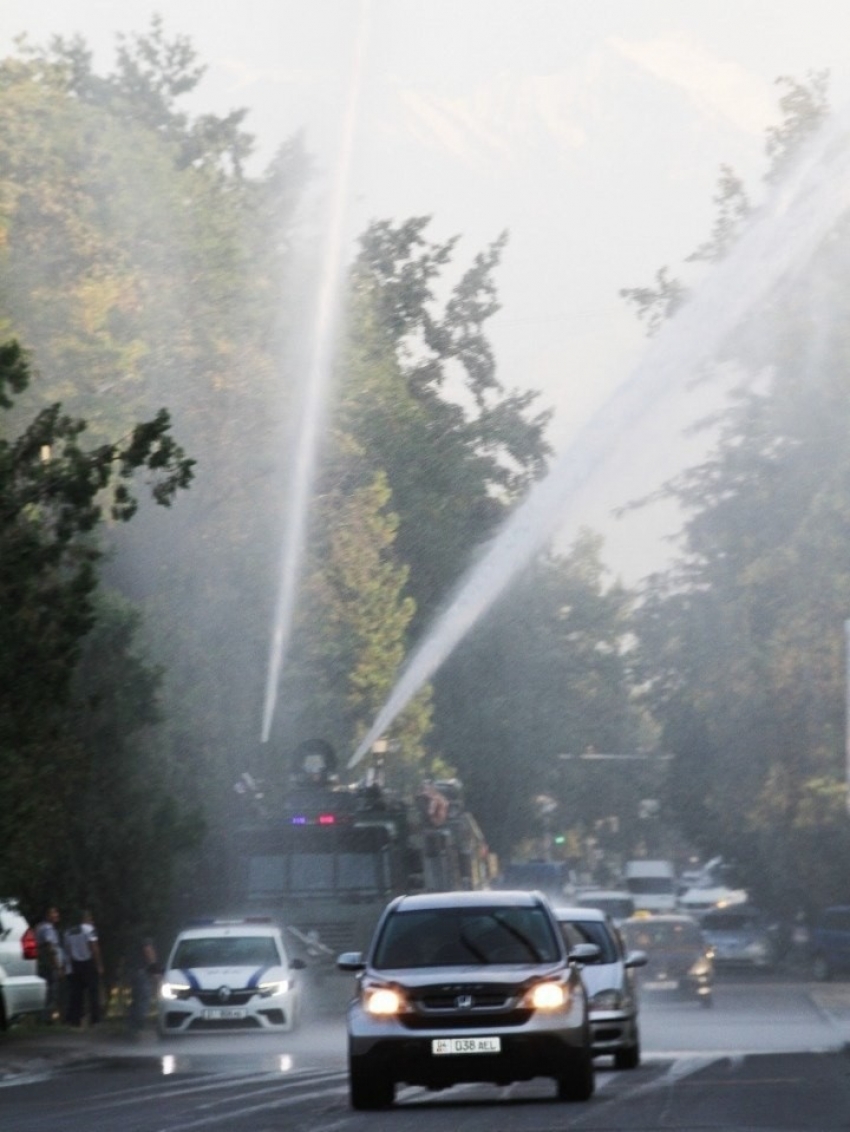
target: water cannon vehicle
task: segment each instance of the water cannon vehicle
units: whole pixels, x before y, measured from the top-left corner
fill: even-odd
[[[462,784],[456,780],[423,782],[411,799],[387,790],[377,773],[371,772],[355,784],[340,783],[333,746],[323,740],[310,740],[293,754],[289,793],[273,812],[267,808],[233,831],[228,904],[251,914],[267,914],[286,925],[287,941],[309,965],[317,987],[340,981],[335,959],[340,952],[365,949],[386,903],[402,893],[489,888],[490,856],[481,829],[465,805]]]

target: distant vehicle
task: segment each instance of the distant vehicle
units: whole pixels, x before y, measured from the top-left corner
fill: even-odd
[[[634,970],[646,964],[648,956],[642,951],[627,951],[621,936],[610,917],[600,908],[578,907],[556,907],[555,913],[569,948],[581,943],[597,944],[600,952],[598,959],[588,961],[581,971],[589,999],[590,1021],[594,1056],[613,1055],[615,1069],[635,1069],[640,1064],[639,1005],[638,993]]]
[[[646,952],[647,963],[642,972],[639,984],[641,991],[666,993],[695,999],[705,1007],[712,1006],[714,971],[712,951],[702,935],[699,925],[692,917],[679,914],[635,916],[623,923],[621,931],[628,947]]]
[[[675,870],[671,861],[660,859],[636,859],[628,862],[625,867],[625,883],[634,900],[636,911],[644,911],[664,913],[676,911],[677,905],[677,887]]]
[[[758,910],[747,904],[709,910],[701,917],[700,926],[704,937],[713,950],[715,968],[747,967],[768,970],[774,966],[777,958],[777,949],[769,922]]]
[[[748,891],[741,889],[732,889],[723,885],[710,887],[690,887],[679,896],[679,909],[698,918],[708,911],[715,909],[721,909],[746,903],[748,899]]]
[[[815,917],[809,932],[809,944],[812,960],[812,970],[815,978],[821,981],[827,981],[837,974],[845,974],[850,972],[850,905],[837,905],[826,908]]]
[[[497,879],[495,887],[500,889],[538,891],[544,892],[554,903],[564,899],[564,892],[568,877],[566,865],[562,862],[539,860],[513,861],[504,866],[502,873]]]
[[[607,913],[615,924],[619,924],[633,915],[636,911],[634,898],[628,891],[612,889],[589,889],[578,892],[574,899],[575,904],[587,908],[597,908]]]
[[[167,961],[158,996],[158,1033],[167,1036],[241,1030],[269,1032],[288,1032],[297,1025],[300,1013],[300,984],[297,972],[306,966],[300,958],[289,959],[280,928],[272,923],[258,920],[215,920],[190,926],[178,934]]]
[[[468,1081],[503,1085],[539,1077],[555,1078],[559,1100],[586,1101],[595,1089],[587,995],[578,964],[600,955],[597,945],[581,944],[569,952],[550,905],[541,894],[522,891],[462,891],[398,897],[385,909],[367,953],[344,953],[337,959],[340,970],[358,974],[358,988],[347,1014],[350,1103],[358,1111],[392,1106],[399,1082],[437,1090]]]
[[[16,1020],[25,1015],[41,1013],[46,1007],[47,982],[37,974],[37,945],[34,931],[23,916],[14,900],[0,900],[0,1030],[5,1030]]]

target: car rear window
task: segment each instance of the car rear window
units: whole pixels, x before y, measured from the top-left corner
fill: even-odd
[[[424,909],[395,912],[386,920],[375,950],[373,965],[378,969],[465,965],[552,963],[560,959],[562,952],[549,916],[539,907],[498,907]]]
[[[738,931],[759,926],[760,922],[757,917],[746,914],[724,913],[712,913],[703,919],[703,930],[710,931]]]
[[[203,937],[180,940],[171,963],[172,968],[181,969],[232,966],[281,966],[281,958],[275,939],[270,936],[231,937]]]

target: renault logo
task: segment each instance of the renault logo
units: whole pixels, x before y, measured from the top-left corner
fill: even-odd
[[[464,1010],[471,1009],[473,1005],[473,996],[466,994],[458,995],[455,1001],[458,1009]]]
[[[218,998],[222,1003],[226,1003],[231,997],[232,992],[230,988],[226,986],[222,986],[218,991]]]

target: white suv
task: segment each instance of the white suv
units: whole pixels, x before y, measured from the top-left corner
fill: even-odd
[[[15,1020],[24,1014],[39,1014],[45,1009],[47,988],[46,981],[37,975],[37,946],[34,932],[13,901],[0,899],[0,1029],[5,1029]]]
[[[274,1032],[290,1031],[297,1025],[300,1012],[300,981],[297,972],[305,968],[304,960],[288,957],[280,928],[269,921],[250,919],[246,920],[213,920],[198,922],[179,933],[168,958],[158,994],[158,1032],[163,1036],[240,1030]]]

